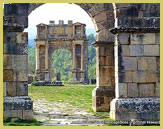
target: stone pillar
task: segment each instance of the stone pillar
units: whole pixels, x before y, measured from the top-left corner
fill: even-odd
[[[144,120],[149,120],[151,121],[160,120],[160,70],[159,66],[160,62],[159,63],[160,53],[160,45],[159,28],[150,28],[139,28],[138,29],[130,28],[131,32],[126,29],[124,34],[121,28],[117,31],[115,43],[115,66],[116,72],[115,70],[116,86],[116,98],[112,100],[110,105],[111,109],[110,114],[110,118],[117,120],[129,120],[133,119]],[[150,34],[149,32],[150,29]]]
[[[48,70],[48,47],[49,47],[46,43],[45,48],[45,70]]]
[[[84,57],[84,43],[82,43],[81,46],[81,65],[80,78],[80,82],[83,83],[84,83],[84,62],[85,64]]]
[[[73,48],[73,60],[72,65],[73,63],[72,72],[72,83],[76,83],[77,81],[77,77],[76,79],[77,74],[76,76],[77,72],[77,66],[76,62],[77,64],[76,59],[76,45],[74,43]]]
[[[84,60],[85,60],[84,64],[84,68],[85,72],[84,70],[85,74],[85,83],[88,84],[89,84],[88,71],[88,40],[85,40],[84,45],[85,43],[84,52],[84,56],[85,54]]]
[[[21,22],[26,21],[26,16],[21,17],[21,21],[19,21],[20,16],[15,16],[15,12],[13,11],[8,11],[9,10],[23,9],[26,11],[24,5],[23,7],[23,4],[16,5],[18,4],[5,4],[4,7],[4,12],[3,33],[3,90],[4,88],[3,95],[3,120],[5,120],[9,118],[18,118],[28,120],[32,120],[33,118],[33,103],[31,99],[29,98],[28,93],[28,33],[24,32],[23,33],[24,27],[24,26],[28,26],[24,23]],[[15,19],[15,23],[17,21],[16,25],[9,22],[11,17]],[[22,12],[22,10],[20,10],[16,12]],[[9,12],[10,12],[9,17],[8,14]],[[23,24],[23,26],[21,25],[19,24]],[[11,14],[14,13],[13,15]]]
[[[48,61],[49,57],[48,56],[48,48],[49,48],[48,44],[45,43],[45,70],[44,74],[45,78],[45,81],[49,81],[50,80],[49,76],[49,72]]]
[[[39,44],[37,44],[37,41],[35,47],[36,45],[36,71],[39,71],[40,70],[40,66],[39,53]]]
[[[49,51],[49,65],[48,63],[49,67],[49,79],[52,80],[52,51]]]
[[[114,43],[104,42],[99,42],[101,41],[93,43],[93,44],[96,48],[96,81],[97,79],[96,87],[92,92],[92,102],[93,110],[96,111],[109,111],[110,108],[109,105],[112,99],[115,98],[115,87],[114,70]]]
[[[36,46],[35,44],[36,48],[35,46],[36,50],[35,49],[36,53],[36,67],[35,74],[36,80],[40,80],[40,62],[39,51],[40,51],[39,47],[40,47],[38,43],[36,41]]]

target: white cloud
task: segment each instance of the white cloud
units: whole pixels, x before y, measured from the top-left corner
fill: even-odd
[[[73,20],[73,22],[78,22],[85,23],[87,26],[87,28],[94,28],[94,25],[89,15],[80,7],[78,5],[65,3],[48,3],[39,7],[32,12],[29,16],[29,27],[27,28],[36,28],[36,25],[42,23],[48,24],[50,20],[55,20],[55,24],[56,22],[58,25],[58,20],[64,20],[64,21],[66,24],[68,20]]]

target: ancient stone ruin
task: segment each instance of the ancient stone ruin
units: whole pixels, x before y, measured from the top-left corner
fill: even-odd
[[[61,20],[60,19],[59,24],[55,24],[55,21],[50,21],[50,25],[42,24],[37,25],[37,36],[35,40],[36,48],[36,76],[37,80],[42,81],[51,81],[52,79],[52,67],[51,69],[52,61],[52,55],[55,50],[59,49],[64,48],[70,51],[71,52],[72,60],[72,83],[81,83],[86,84],[84,83],[89,83],[88,74],[88,40],[86,39],[85,28],[86,25],[78,22],[73,24],[73,21],[69,20],[67,25],[63,23],[65,22]]]
[[[81,8],[87,12],[92,19],[96,28],[97,36],[94,46],[96,47],[96,82],[97,80],[96,87],[92,93],[92,107],[94,111],[106,111],[110,112],[110,118],[117,120],[130,120],[134,119],[145,120],[160,120],[160,4],[156,3],[98,3],[77,3]],[[33,119],[33,103],[28,94],[28,64],[27,60],[28,56],[28,33],[24,32],[24,29],[28,27],[28,15],[34,10],[43,4],[37,3],[12,3],[10,4],[4,4],[3,31],[3,97],[3,116],[4,120],[10,117],[17,117],[23,119]],[[49,68],[46,60],[46,64],[41,66],[41,70],[45,70],[47,71],[37,73],[42,74],[40,78],[50,79]],[[37,45],[37,50],[42,49],[40,52],[44,51],[48,57],[47,50],[49,46],[49,42],[36,40],[36,44],[43,44],[40,48]],[[68,49],[73,49],[70,51],[75,51],[79,48],[83,51],[87,51],[87,47],[82,48],[81,42],[74,40],[76,45],[67,46]],[[82,80],[83,76],[78,78],[75,74],[82,72],[74,69],[73,74],[74,81]],[[77,28],[83,27],[83,24],[72,25]],[[73,69],[78,67],[74,62],[73,64]],[[46,25],[40,25],[40,27],[45,28],[48,26]],[[59,42],[57,40],[51,43]],[[71,54],[75,57],[78,55]],[[40,70],[40,66],[36,68]]]

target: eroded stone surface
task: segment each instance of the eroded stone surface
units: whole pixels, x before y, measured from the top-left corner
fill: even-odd
[[[64,103],[57,101],[59,102],[48,102],[44,100],[36,100],[38,101],[34,101],[34,118],[38,120],[43,122],[43,126],[105,126],[104,121],[106,120],[103,120],[109,117],[109,113],[102,118],[98,116],[93,114],[92,112],[88,112],[87,110],[83,109],[80,108],[80,106],[76,107],[71,106],[69,103]]]
[[[120,119],[127,120],[135,119],[148,120],[154,120],[158,121],[160,116],[160,99],[158,98],[132,98],[134,99],[126,98],[120,98],[118,99],[114,99],[111,103],[112,106],[111,107],[110,117],[116,120],[122,120]]]

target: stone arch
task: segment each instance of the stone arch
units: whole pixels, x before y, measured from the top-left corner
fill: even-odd
[[[114,97],[114,43],[113,36],[108,29],[114,27],[114,23],[113,10],[112,4],[106,3],[102,4],[87,4],[81,3],[83,4],[77,4],[86,11],[92,18],[96,27],[97,35],[97,41],[99,41],[94,44],[97,48],[97,75],[97,88],[93,92],[93,106],[95,111],[109,111],[109,106],[108,106],[110,102]],[[17,98],[15,99],[21,99],[24,103],[28,103],[28,112],[32,113],[32,102],[28,96],[27,83],[28,78],[27,77],[27,67],[23,67],[22,64],[27,65],[27,52],[25,51],[27,48],[27,33],[22,31],[27,28],[28,24],[28,16],[31,11],[42,5],[43,4],[6,4],[4,8],[4,35],[7,37],[13,36],[16,40],[15,48],[16,47],[20,48],[19,52],[14,51],[16,55],[21,57],[25,60],[20,63],[19,61],[11,57],[15,62],[16,66],[22,65],[19,69],[16,67],[11,67],[10,70],[4,68],[4,75],[6,75],[4,79],[5,84],[4,87],[7,87],[4,96],[4,103],[8,104],[7,100],[9,95]],[[14,88],[14,93],[8,93],[9,87],[7,86],[8,80]],[[15,78],[16,80],[7,77],[8,72],[13,71],[14,76],[18,76],[18,78]],[[22,107],[23,110],[19,110],[20,114],[26,114],[25,113],[26,107]],[[107,60],[108,55],[110,62],[105,62],[100,64],[101,60]],[[9,51],[5,51],[6,56],[10,53],[12,57],[13,53]],[[4,117],[8,117],[7,116],[4,110]],[[8,43],[4,42],[4,45],[8,45]],[[11,112],[16,109],[15,108],[10,110]],[[24,115],[22,115],[23,119],[26,119]],[[28,99],[25,99],[24,96],[27,96]],[[19,82],[21,85],[16,86]],[[107,96],[108,93],[111,93],[111,95]],[[105,72],[107,69],[108,73]],[[108,24],[108,22],[111,23],[112,24]],[[17,82],[15,85],[15,81]],[[21,103],[20,105],[19,107],[21,107]],[[14,102],[11,103],[14,104]]]
[[[79,3],[74,3],[80,7],[89,15],[93,22],[95,26],[96,32],[96,41],[104,43],[102,47],[100,45],[101,50],[97,53],[97,55],[102,51],[103,48],[104,50],[107,45],[111,50],[108,55],[112,58],[110,59],[112,63],[111,62],[111,66],[110,65],[110,64],[105,64],[109,66],[113,68],[112,69],[110,72],[112,73],[112,76],[106,75],[102,75],[104,76],[108,76],[113,79],[111,79],[107,80],[107,79],[102,81],[106,81],[104,83],[100,82],[99,85],[105,85],[114,86],[114,79],[115,81],[113,74],[114,76],[114,65],[113,67],[114,61],[114,48],[113,50],[114,42],[114,35],[108,30],[114,27],[114,21],[115,23],[114,16],[114,11],[113,4],[111,3]],[[34,10],[42,5],[43,5],[43,3],[39,4],[32,4],[34,3],[30,4],[29,5],[28,15]],[[86,78],[88,78],[88,72],[85,73],[87,77]],[[100,72],[102,68],[98,71],[96,72]],[[112,91],[114,91],[114,88],[112,88]],[[82,73],[81,77],[84,76]],[[94,45],[97,46],[98,46],[98,44]],[[105,69],[102,70],[105,71]],[[107,43],[109,44],[104,44]],[[99,67],[101,66],[96,66]],[[103,54],[102,56],[104,56]],[[74,76],[76,76],[75,74]],[[99,78],[101,78],[100,76]],[[73,78],[72,80],[74,80]],[[87,80],[89,79],[85,79]],[[110,81],[112,80],[112,82]],[[89,81],[85,81],[87,82]],[[98,80],[97,82],[99,82]],[[96,110],[95,108],[94,110]]]
[[[112,3],[74,3],[79,6],[89,15],[93,22],[95,26],[95,28],[97,35],[97,41],[105,41],[114,42],[114,36],[109,30],[109,29],[114,28],[114,22],[115,24],[114,15],[114,8]],[[28,15],[37,8],[44,4],[45,3],[38,3],[40,4],[34,3],[30,3],[29,6]]]
[[[93,90],[92,97],[92,106],[95,111],[110,111],[110,118],[117,120],[129,120],[133,119],[150,120],[159,120],[160,106],[160,97],[159,93],[160,89],[160,70],[159,65],[160,55],[159,51],[160,47],[160,4],[156,3],[123,3],[117,4],[105,3],[101,4],[97,3],[82,3],[78,5],[86,11],[92,18],[96,27],[97,34],[97,38],[94,44],[96,46],[97,64],[97,87]],[[8,117],[18,117],[24,119],[32,119],[32,102],[28,95],[27,84],[26,86],[27,78],[27,33],[22,33],[24,29],[28,26],[28,14],[42,4],[9,4],[4,6],[4,20],[3,24],[4,36],[4,55],[4,72],[3,70],[4,78],[4,99],[3,103],[4,107],[4,120]],[[142,66],[145,61],[146,67]],[[114,99],[114,94],[116,98]],[[116,85],[116,88],[113,86]]]

